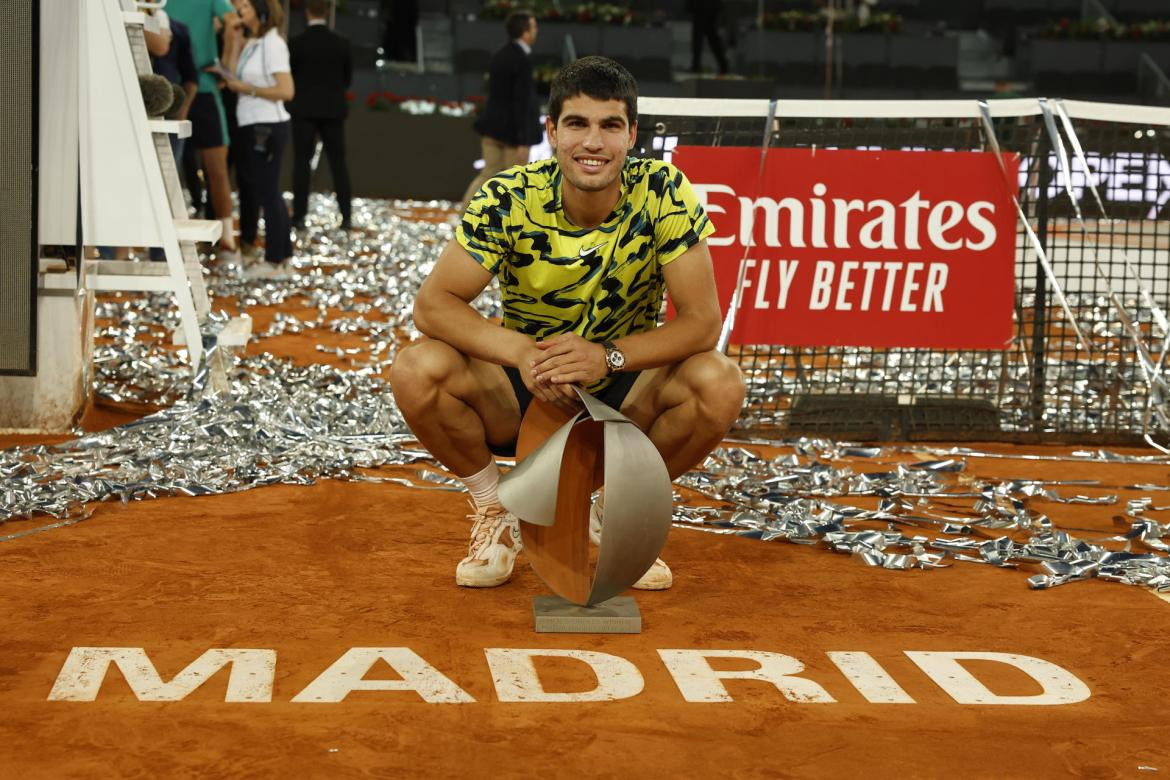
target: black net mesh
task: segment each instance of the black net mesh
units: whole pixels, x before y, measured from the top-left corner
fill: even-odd
[[[1014,337],[1005,351],[971,351],[850,347],[731,346],[727,353],[739,361],[750,387],[740,425],[759,434],[823,433],[876,438],[1016,439],[1033,437],[1122,440],[1142,433],[1146,424],[1150,385],[1116,302],[1123,306],[1157,362],[1166,334],[1159,320],[1170,283],[1170,160],[1166,127],[1073,119],[1073,125],[1103,201],[1099,205],[1088,188],[1082,165],[1065,142],[1072,169],[1071,183],[1085,222],[1077,218],[1052,141],[1040,115],[993,119],[1000,149],[1021,155],[1019,201],[1044,249],[1084,341],[1079,339],[1021,224],[1017,226]],[[767,135],[769,147],[795,147],[948,150],[990,150],[979,119],[873,118],[795,118],[776,116]],[[675,145],[762,146],[766,118],[667,116],[641,114],[638,145],[643,155],[667,159]]]

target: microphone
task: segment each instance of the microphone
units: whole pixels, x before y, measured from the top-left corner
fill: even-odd
[[[147,115],[153,117],[163,115],[172,104],[174,95],[170,82],[165,78],[156,74],[139,75],[139,84],[142,94]]]

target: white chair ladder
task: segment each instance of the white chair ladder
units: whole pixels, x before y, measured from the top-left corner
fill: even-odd
[[[201,330],[212,310],[196,246],[197,242],[218,242],[224,226],[217,220],[197,220],[189,218],[170,139],[173,133],[184,139],[192,134],[190,122],[147,118],[136,76],[153,73],[143,31],[156,20],[136,9],[133,0],[86,0],[89,24],[106,28],[89,30],[90,62],[105,63],[107,76],[122,83],[110,86],[92,100],[106,100],[120,91],[129,114],[133,144],[117,143],[120,152],[139,159],[126,161],[126,176],[141,170],[143,182],[119,182],[122,187],[146,186],[142,198],[155,229],[150,246],[161,246],[166,257],[166,263],[101,260],[86,260],[87,287],[94,290],[168,291],[173,294],[182,319],[175,335],[175,343],[185,343],[195,371],[204,357]],[[235,317],[219,335],[218,345],[225,347],[246,345],[251,333],[250,317]],[[226,386],[226,356],[220,351],[221,360],[210,366],[213,385],[221,389]],[[94,51],[106,40],[112,45],[114,61]],[[95,210],[107,207],[96,203],[97,192],[89,199]],[[133,240],[108,242],[117,245],[140,245]],[[90,150],[90,164],[97,164],[97,151]],[[91,123],[97,111],[106,110],[104,106],[94,106]],[[83,144],[83,171],[86,158]]]

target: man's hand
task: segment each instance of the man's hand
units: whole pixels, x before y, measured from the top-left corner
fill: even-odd
[[[601,379],[608,374],[605,349],[602,345],[591,342],[574,333],[564,333],[547,341],[536,344],[543,354],[532,368],[533,377],[538,381],[546,381],[558,386],[570,384],[588,385]]]
[[[554,404],[568,411],[577,411],[581,406],[580,400],[571,386],[567,384],[554,384],[546,379],[538,379],[534,368],[538,362],[544,359],[545,355],[541,348],[543,343],[536,342],[526,349],[517,365],[523,382],[529,391],[536,397],[546,402]]]

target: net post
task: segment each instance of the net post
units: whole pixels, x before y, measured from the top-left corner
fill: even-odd
[[[1047,302],[1047,278],[1042,264],[1037,259],[1035,270],[1035,291],[1033,299],[1032,336],[1032,365],[1030,409],[1030,420],[1033,432],[1042,431],[1046,388],[1046,331],[1048,323]],[[1038,186],[1035,213],[1037,224],[1036,236],[1043,251],[1048,252],[1049,186],[1053,174],[1049,162],[1051,146],[1046,134],[1041,132],[1037,151],[1038,163]]]

